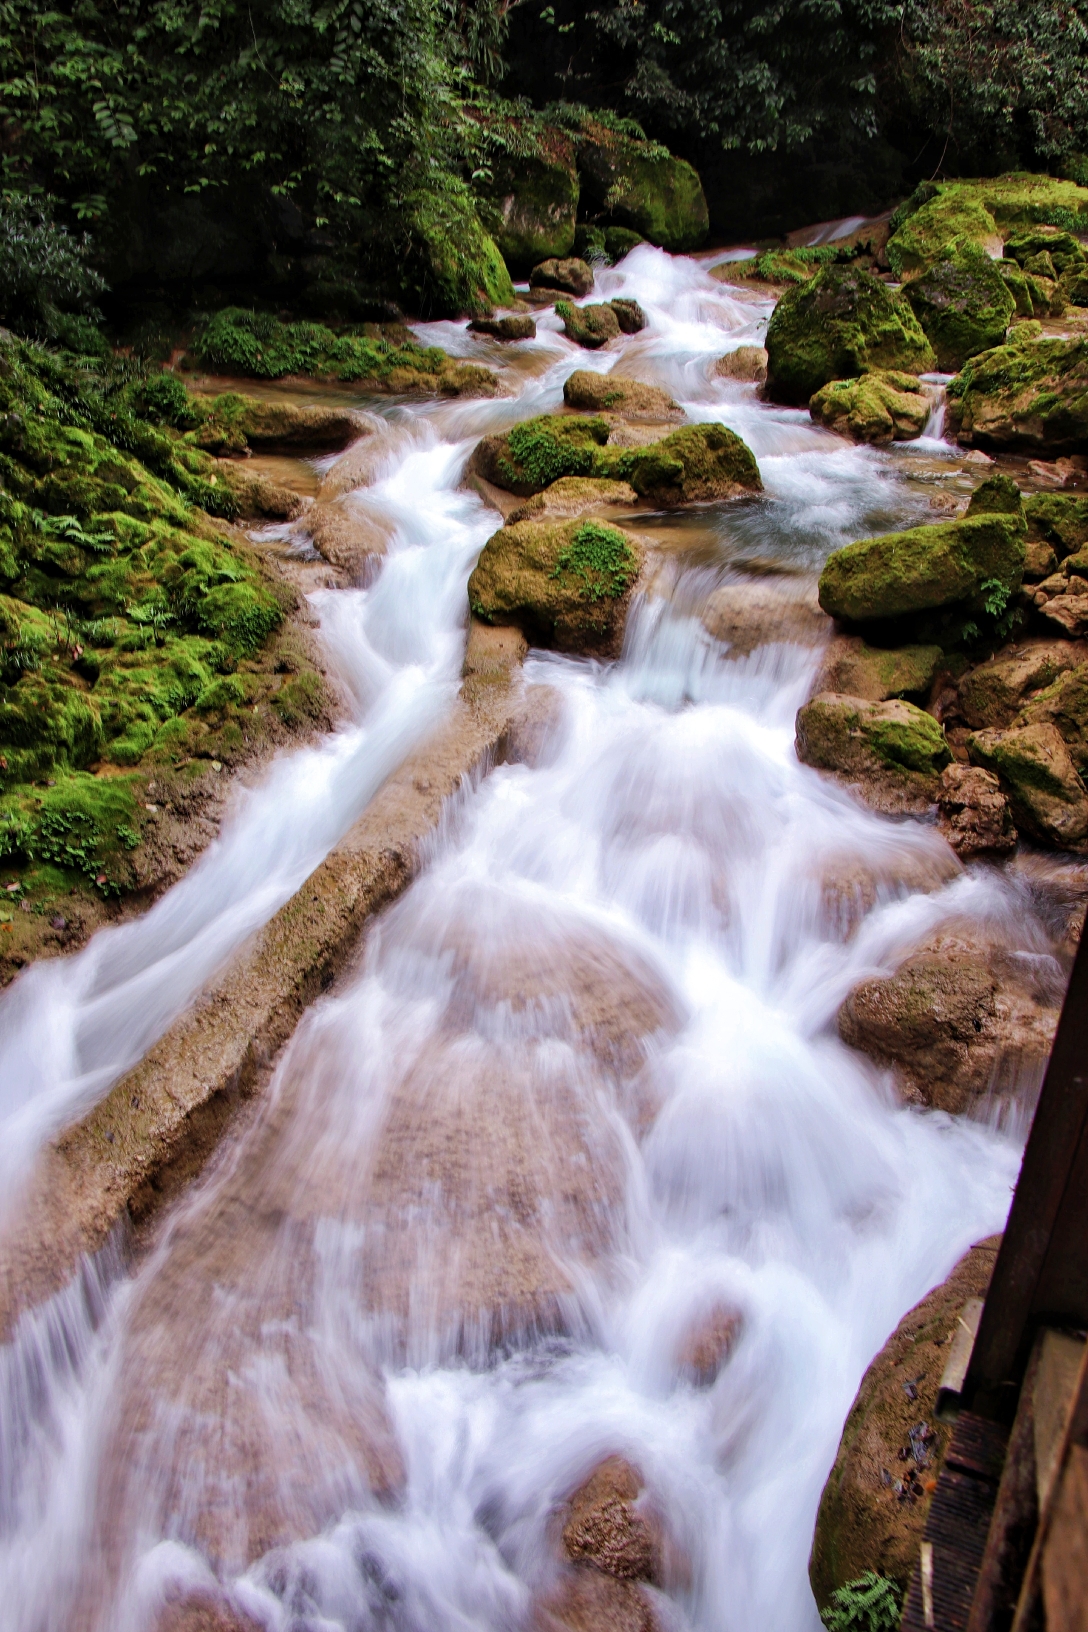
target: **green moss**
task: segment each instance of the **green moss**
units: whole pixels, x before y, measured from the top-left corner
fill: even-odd
[[[872,274],[853,266],[827,266],[803,286],[788,289],[775,308],[767,331],[768,393],[778,401],[808,403],[812,395],[831,380],[854,377],[875,369],[892,369],[919,375],[935,367],[935,356],[909,305]]]
[[[55,867],[87,877],[104,894],[117,894],[132,886],[133,877],[128,855],[142,841],[136,794],[137,778],[118,776],[105,779],[79,773],[59,777],[55,785],[40,793],[22,792],[0,800],[0,856],[18,863],[51,863]]]
[[[948,387],[949,426],[964,444],[986,448],[1054,454],[1079,451],[1088,439],[1088,340],[1032,339],[1018,334],[1019,324],[1007,344],[973,357]]]
[[[493,150],[488,176],[478,179],[479,214],[512,272],[524,274],[541,261],[551,257],[562,258],[570,254],[576,243],[576,217],[580,191],[573,144],[569,134],[552,127],[538,127],[535,121],[493,111],[479,110],[476,116],[485,127]]]
[[[690,164],[669,154],[665,148],[638,138],[588,113],[579,120],[575,140],[584,202],[618,226],[634,230],[645,239],[674,253],[685,253],[701,246],[709,229],[709,213],[699,174]]]
[[[974,490],[966,513],[968,517],[987,514],[1005,514],[1014,518],[1021,536],[1027,536],[1027,519],[1023,497],[1015,481],[1007,474],[999,472],[986,479]]]
[[[217,313],[197,337],[193,348],[203,365],[217,372],[271,379],[297,374],[351,381],[369,379],[385,381],[395,368],[437,374],[447,358],[438,348],[425,349],[413,343],[393,344],[352,330],[338,334],[320,324],[303,322],[284,323],[269,314],[229,307]]]
[[[597,457],[595,474],[629,482],[639,497],[660,507],[729,498],[741,492],[762,492],[762,482],[754,455],[738,435],[718,422],[682,426],[658,442],[642,448],[623,450],[607,449]]]
[[[1063,848],[1083,843],[1088,833],[1088,798],[1061,735],[1051,722],[1038,722],[1003,730],[996,728],[974,733],[966,741],[971,760],[998,775],[1009,794],[1016,826],[1043,842]]]
[[[869,702],[847,696],[824,693],[812,699],[797,715],[797,742],[799,755],[805,763],[851,776],[892,772],[893,776],[925,779],[925,786],[935,788],[936,778],[952,756],[941,727],[931,715],[900,698]]]
[[[880,444],[912,439],[921,435],[928,420],[932,402],[930,395],[914,376],[896,371],[873,371],[855,379],[830,382],[812,397],[809,408],[812,419],[830,429],[862,442]]]
[[[968,358],[1002,343],[1016,310],[1015,298],[1007,286],[999,267],[985,251],[966,237],[953,240],[921,276],[906,285],[906,297],[934,349],[939,369],[953,372],[961,368]]]
[[[1058,493],[1031,494],[1024,502],[1030,537],[1044,540],[1052,545],[1060,559],[1075,553],[1088,544],[1088,498]]]
[[[897,1583],[870,1570],[833,1593],[829,1604],[821,1612],[821,1618],[828,1632],[895,1632],[899,1625],[901,1610],[901,1592]]]
[[[468,583],[469,602],[473,613],[491,623],[519,625],[532,642],[561,649],[615,655],[622,640],[625,598],[640,566],[641,552],[635,541],[614,528],[580,520],[561,521],[526,520],[504,527],[489,540]]]
[[[625,534],[618,529],[601,523],[587,521],[580,524],[573,534],[571,541],[560,550],[552,576],[561,580],[570,575],[582,581],[584,598],[592,602],[599,601],[604,595],[614,599],[624,595],[637,573],[638,562]]]
[[[555,307],[556,312],[563,322],[566,335],[578,344],[588,349],[597,349],[619,336],[621,328],[618,316],[610,304],[598,303],[580,307],[566,300],[558,300]]]
[[[501,442],[493,464],[500,484],[512,492],[528,495],[542,489],[563,476],[581,476],[595,474],[596,450],[607,442],[609,431],[607,422],[599,418],[578,418],[562,415],[544,415],[516,425]]]
[[[468,189],[448,181],[421,191],[405,201],[416,251],[413,258],[421,312],[425,316],[489,316],[496,306],[513,305],[514,292],[508,269],[494,240],[485,232]],[[340,374],[340,378],[364,377]]]
[[[980,247],[999,244],[1000,235],[996,221],[983,202],[970,191],[959,187],[944,187],[925,202],[897,227],[888,241],[887,250],[888,260],[897,277],[920,273],[942,258],[947,245],[958,239],[971,241]]]
[[[1000,514],[982,514],[960,521],[920,527],[853,543],[833,553],[825,565],[819,585],[820,605],[832,616],[861,623],[960,605],[977,606],[980,613],[997,592],[1007,598],[1019,588],[1024,568],[1024,543],[1018,519]]]

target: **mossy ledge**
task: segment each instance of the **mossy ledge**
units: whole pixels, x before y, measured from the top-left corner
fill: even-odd
[[[193,820],[221,800],[222,772],[329,723],[329,699],[304,628],[288,622],[297,598],[241,534],[193,503],[195,497],[230,513],[234,503],[216,478],[216,463],[176,422],[208,423],[208,413],[169,376],[172,425],[164,422],[159,381],[112,359],[95,369],[36,347],[7,340],[0,349],[0,855],[5,869],[6,905],[0,912],[0,979],[41,951],[69,947],[129,897],[145,901],[178,875],[180,853],[194,853]]]

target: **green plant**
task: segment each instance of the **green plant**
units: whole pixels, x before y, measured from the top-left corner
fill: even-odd
[[[555,567],[549,577],[559,578],[568,573],[582,580],[585,600],[596,603],[606,596],[615,600],[624,594],[633,580],[637,569],[636,557],[623,533],[616,528],[588,520],[578,528],[569,544],[560,551]]]
[[[52,219],[53,200],[5,192],[0,200],[0,321],[21,333],[43,337],[54,336],[62,322],[62,312],[98,316],[94,302],[106,287],[104,279],[88,262],[90,243],[86,234],[75,237]]]
[[[821,1612],[821,1619],[828,1632],[895,1632],[899,1625],[901,1601],[900,1589],[893,1580],[868,1570],[864,1574],[835,1591],[830,1602]]]

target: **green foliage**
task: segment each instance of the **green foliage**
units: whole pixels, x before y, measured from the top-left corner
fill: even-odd
[[[105,287],[104,279],[88,264],[89,240],[85,234],[77,238],[52,219],[50,201],[9,194],[0,199],[0,322],[20,333],[42,337],[56,336],[60,328],[66,328],[65,343],[77,342],[73,349],[100,350],[102,342],[88,316],[96,314],[95,301]],[[73,322],[71,314],[83,314],[84,328]]]
[[[838,1589],[832,1596],[830,1604],[821,1611],[821,1618],[828,1632],[894,1632],[898,1628],[901,1608],[901,1594],[896,1582],[869,1569],[861,1576]]]
[[[436,374],[447,360],[440,348],[423,348],[410,342],[398,345],[352,332],[337,334],[320,324],[303,322],[284,323],[269,314],[229,307],[213,316],[194,343],[197,354],[206,366],[223,373],[273,379],[294,373],[349,381],[365,379],[386,380],[395,368]]]
[[[588,520],[578,528],[571,540],[559,553],[552,577],[561,578],[565,573],[579,578],[584,585],[583,596],[592,603],[606,596],[617,599],[625,593],[637,573],[637,560],[624,534],[616,528]]]
[[[45,862],[85,876],[105,895],[116,895],[131,884],[131,870],[123,858],[142,841],[135,818],[137,808],[132,777],[118,776],[105,779],[78,773],[66,776],[39,796],[24,794],[6,800],[0,810],[0,857],[23,863]]]

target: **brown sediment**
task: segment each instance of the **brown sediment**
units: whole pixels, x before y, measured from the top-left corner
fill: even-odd
[[[143,1220],[200,1170],[238,1106],[258,1089],[265,1067],[292,1032],[303,1011],[329,984],[351,955],[367,919],[403,891],[420,867],[423,842],[435,828],[448,797],[494,752],[518,706],[520,693],[514,682],[526,646],[516,631],[472,625],[461,695],[445,723],[384,785],[351,831],[297,892],[96,1108],[42,1151],[18,1201],[0,1248],[0,1332],[7,1335],[19,1313],[64,1286],[82,1255],[99,1249],[120,1220]]]

